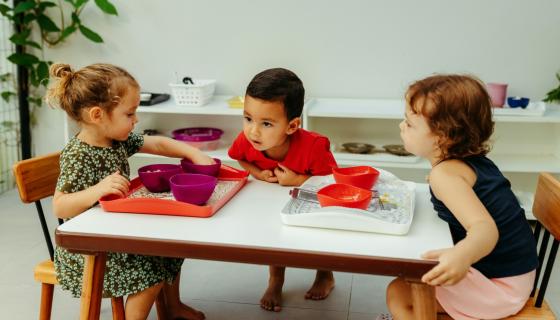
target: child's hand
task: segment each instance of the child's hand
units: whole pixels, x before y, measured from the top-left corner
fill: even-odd
[[[448,248],[444,249],[429,251],[423,254],[421,258],[433,260],[438,260],[439,264],[423,275],[421,281],[433,286],[444,285],[452,285],[463,279],[466,275],[470,267],[470,263],[459,251],[454,248]]]
[[[274,183],[278,182],[278,179],[273,172],[274,171],[268,170],[262,170],[257,178],[261,180],[269,182]]]
[[[97,184],[95,186],[96,190],[99,194],[99,198],[107,195],[114,194],[118,195],[122,197],[126,197],[129,189],[130,183],[125,177],[121,175],[119,171],[118,171],[106,177]]]
[[[288,168],[278,163],[278,167],[274,169],[274,173],[278,179],[278,183],[283,186],[299,186],[301,183],[300,179],[300,175]]]
[[[203,165],[210,165],[215,163],[214,159],[202,152],[198,152],[190,159],[194,164]]]

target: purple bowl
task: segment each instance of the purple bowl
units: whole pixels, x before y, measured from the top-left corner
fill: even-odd
[[[202,165],[191,163],[193,162],[185,158],[181,160],[181,166],[184,172],[188,173],[201,174],[217,177],[221,166],[221,159],[213,158],[216,164],[206,165]]]
[[[182,173],[182,169],[181,166],[172,164],[152,164],[154,165],[149,165],[139,168],[138,172],[140,179],[146,188],[151,192],[165,192],[170,190],[169,179],[174,175]]]
[[[208,175],[185,173],[175,175],[169,180],[172,193],[176,200],[197,205],[205,204],[211,196],[217,184],[217,178]]]
[[[223,130],[217,128],[203,127],[193,127],[189,128],[183,128],[172,131],[172,135],[174,139],[183,141],[198,142],[211,141],[220,139],[221,135],[223,134]]]

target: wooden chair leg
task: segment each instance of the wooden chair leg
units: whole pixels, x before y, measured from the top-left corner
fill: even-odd
[[[158,320],[168,320],[168,316],[167,311],[165,296],[163,290],[160,290],[155,302],[156,306]]]
[[[125,320],[125,316],[124,305],[123,297],[113,297],[112,299],[111,297],[112,313],[112,319],[115,320]]]
[[[41,320],[50,320],[51,318],[52,306],[53,296],[54,284],[42,283],[41,290],[41,300],[39,318]]]

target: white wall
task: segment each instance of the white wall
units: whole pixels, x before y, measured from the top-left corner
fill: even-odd
[[[501,0],[451,1],[447,0],[341,1],[311,0],[207,0],[203,1],[183,0],[114,0],[120,16],[103,16],[92,2],[84,12],[82,20],[106,39],[103,45],[94,44],[79,36],[74,36],[62,46],[47,52],[48,59],[66,62],[77,67],[96,62],[108,62],[123,66],[135,75],[145,90],[156,92],[169,92],[167,83],[174,80],[173,73],[218,80],[217,92],[221,94],[240,94],[254,74],[266,68],[280,66],[294,70],[304,81],[308,96],[401,98],[407,83],[435,72],[475,73],[485,82],[509,82],[508,94],[528,96],[534,99],[542,99],[547,91],[557,85],[554,75],[560,68],[560,0],[523,1]],[[39,114],[40,124],[35,131],[35,153],[40,154],[59,149],[63,146],[62,114],[44,107]]]

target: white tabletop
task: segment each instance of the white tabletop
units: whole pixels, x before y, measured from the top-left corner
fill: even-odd
[[[325,229],[287,226],[281,222],[280,211],[289,199],[288,188],[273,184],[250,179],[246,186],[211,218],[205,218],[105,212],[98,205],[58,227],[59,232],[110,236],[111,237],[137,237],[147,239],[194,242],[204,244],[212,244],[257,247],[258,248],[298,250],[321,253],[348,254],[419,260],[421,253],[433,249],[449,247],[453,245],[447,224],[437,217],[429,200],[428,185],[418,184],[416,190],[416,201],[414,218],[409,233],[403,236]]]

